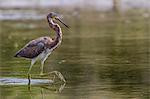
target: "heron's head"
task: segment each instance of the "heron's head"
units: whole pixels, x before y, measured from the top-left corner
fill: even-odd
[[[67,25],[61,20],[60,15],[54,12],[52,12],[48,14],[47,17],[47,18],[51,18],[53,20],[57,20],[67,27],[68,28],[70,27]]]

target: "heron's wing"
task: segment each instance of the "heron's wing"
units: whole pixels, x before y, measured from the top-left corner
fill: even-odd
[[[32,58],[36,57],[46,49],[48,43],[52,41],[48,38],[42,37],[43,38],[39,38],[35,40],[30,41],[28,44],[19,51],[16,53],[15,57],[19,57]]]

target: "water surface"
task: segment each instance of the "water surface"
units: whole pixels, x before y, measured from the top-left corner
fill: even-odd
[[[149,81],[149,22],[148,21],[149,17],[145,17],[140,14],[134,13],[127,13],[120,15],[114,13],[86,12],[86,11],[78,16],[68,13],[62,12],[64,14],[64,21],[70,25],[71,29],[67,29],[61,25],[63,29],[63,40],[61,46],[56,49],[50,56],[47,60],[44,67],[44,72],[48,72],[56,70],[61,72],[64,76],[66,78],[67,82],[65,86],[61,87],[63,85],[41,85],[31,86],[31,90],[28,90],[28,85],[0,85],[1,92],[0,99],[134,99],[149,99],[149,93],[148,91]],[[48,35],[55,36],[54,32],[49,28],[46,19],[33,20],[32,19],[4,20],[0,20],[1,27],[1,31],[0,33],[1,37],[1,41],[0,45],[1,49],[0,65],[1,77],[5,77],[26,78],[26,74],[28,70],[30,64],[29,60],[14,58],[14,54],[29,41],[38,37]],[[40,63],[36,63],[32,69],[32,74],[39,74],[40,70]],[[61,92],[57,90],[62,89]]]

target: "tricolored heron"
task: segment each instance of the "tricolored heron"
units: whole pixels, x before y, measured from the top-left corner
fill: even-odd
[[[59,25],[53,21],[57,20],[59,21],[68,28],[70,27],[64,23],[58,16],[59,15],[53,12],[52,12],[47,15],[47,20],[49,24],[50,28],[51,28],[56,32],[56,36],[55,39],[50,38],[52,37],[47,36],[41,37],[31,41],[28,43],[20,50],[16,53],[15,57],[22,57],[26,58],[31,59],[31,63],[30,67],[28,71],[28,75],[29,75],[32,67],[37,60],[40,60],[41,62],[41,71],[40,73],[42,76],[43,72],[43,68],[45,60],[46,60],[53,50],[57,48],[58,44],[59,46],[62,40],[62,31]],[[58,75],[60,74],[58,73],[57,73]],[[56,71],[55,72],[56,74]]]

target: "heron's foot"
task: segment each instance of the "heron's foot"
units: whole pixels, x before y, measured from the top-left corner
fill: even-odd
[[[66,83],[66,81],[64,77],[60,72],[56,71],[53,71],[48,73],[49,74],[54,74],[53,80],[55,80],[55,75],[62,81],[65,83]]]
[[[47,76],[50,77],[50,79],[52,79],[54,82],[57,76],[59,80],[60,79],[61,81],[66,82],[65,78],[63,76],[60,72],[57,71],[53,71],[48,73],[40,73],[40,76],[44,77],[44,76]],[[51,78],[52,77],[52,78]]]
[[[42,72],[40,72],[40,76],[46,75]]]

